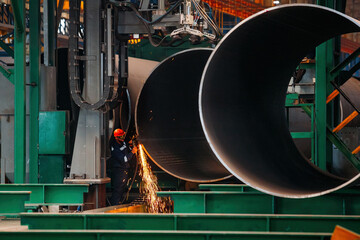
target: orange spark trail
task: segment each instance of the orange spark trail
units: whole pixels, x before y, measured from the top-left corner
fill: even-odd
[[[156,176],[153,174],[150,166],[147,161],[147,158],[144,150],[142,144],[139,144],[139,160],[138,160],[140,164],[140,173],[139,173],[142,179],[142,183],[140,187],[140,192],[144,194],[145,195],[145,199],[148,206],[148,210],[150,213],[154,213],[165,212],[166,210],[167,203],[161,198],[157,196],[156,192],[161,190],[160,189],[157,180]]]

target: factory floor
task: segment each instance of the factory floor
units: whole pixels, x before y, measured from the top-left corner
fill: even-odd
[[[20,219],[10,219],[0,218],[0,231],[24,231],[28,230],[28,227],[26,226],[22,226],[20,222]]]

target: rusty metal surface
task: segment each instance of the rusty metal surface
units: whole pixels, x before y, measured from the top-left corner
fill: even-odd
[[[240,23],[227,34],[218,45],[210,57],[203,74],[200,90],[199,103],[202,125],[207,139],[212,149],[224,166],[235,176],[252,187],[277,196],[297,198],[311,197],[328,193],[351,183],[359,178],[359,174],[351,179],[341,179],[322,171],[313,165],[300,154],[291,138],[285,119],[285,100],[287,87],[290,77],[303,57],[315,47],[321,43],[335,36],[346,33],[360,31],[360,25],[358,21],[330,9],[314,5],[298,4],[294,5],[284,5],[263,11],[248,18]]]
[[[207,60],[212,51],[209,49],[194,49],[180,52],[168,58],[162,62],[156,67],[147,80],[139,96],[136,109],[136,125],[139,139],[144,145],[146,150],[157,165],[167,172],[176,177],[190,181],[201,182],[209,182],[219,180],[227,177],[230,175],[213,154],[206,140],[201,126],[198,109],[198,100],[199,86],[203,70]]]

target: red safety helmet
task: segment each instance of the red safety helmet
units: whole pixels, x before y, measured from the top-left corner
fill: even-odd
[[[125,133],[121,128],[120,130],[119,128],[115,130],[114,133],[114,137],[120,137],[125,135]]]

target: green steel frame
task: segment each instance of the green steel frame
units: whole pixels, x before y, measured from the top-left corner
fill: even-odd
[[[200,190],[219,191],[234,192],[232,191],[239,192],[261,192],[245,184],[199,184],[199,188]]]
[[[244,239],[249,240],[321,240],[330,239],[331,233],[292,233],[276,232],[272,233],[266,232],[241,232],[199,231],[149,231],[139,230],[141,231],[133,230],[116,230],[108,231],[90,230],[86,231],[80,230],[71,230],[67,231],[61,230],[32,230],[34,231],[11,232],[0,232],[0,240],[20,240],[27,239],[46,240],[50,239],[55,240],[73,239],[80,240],[113,240],[117,239],[136,240],[142,239],[143,240],[158,240],[162,239],[167,240],[179,240],[183,239],[200,240],[232,240],[236,239],[240,240]]]
[[[74,214],[21,213],[21,225],[28,225],[29,229],[53,229],[61,230],[59,229],[108,230],[164,230],[187,231],[191,230],[196,231],[257,231],[280,232],[332,232],[337,224],[354,231],[360,230],[360,216],[341,216],[337,215],[327,216],[298,215],[248,214],[150,214],[146,213],[138,214]]]
[[[25,0],[13,0],[12,4],[15,23],[14,50],[7,46],[4,42],[0,41],[0,45],[10,56],[14,57],[15,66],[14,69],[7,69],[0,65],[0,72],[11,82],[15,85],[15,129],[14,134],[15,142],[14,147],[15,183],[25,183],[25,174],[26,136],[26,83],[25,58],[26,54],[25,49],[25,39],[26,35],[25,28]],[[29,174],[29,183],[38,183],[38,156],[39,134],[39,104],[40,94],[39,89],[40,67],[40,2],[37,0],[30,0],[30,53],[30,80],[31,84],[30,95],[30,124],[29,149],[30,153]]]
[[[0,71],[13,85],[14,83],[14,78],[13,69],[7,69],[1,65],[0,66]]]
[[[312,162],[316,165],[318,165],[317,158],[316,160],[315,141],[316,137],[315,136],[315,128],[314,124],[315,118],[315,112],[314,114],[315,109],[314,104],[306,103],[308,104],[293,104],[293,103],[289,101],[286,105],[287,108],[300,108],[304,109],[305,108],[309,110],[307,112],[310,118],[310,125],[311,127],[310,132],[291,132],[291,134],[292,138],[296,139],[297,138],[307,138],[311,140],[311,158]],[[288,94],[288,96],[291,95],[292,94]],[[288,97],[287,96],[287,101],[288,99]]]
[[[352,190],[344,190],[338,192],[332,193],[318,197],[301,199],[292,199],[273,196],[258,192],[205,192],[201,191],[185,192],[158,192],[158,196],[170,196],[174,203],[174,213],[227,213],[260,214],[303,214],[326,215],[360,215],[360,192]]]
[[[51,205],[83,205],[83,194],[88,192],[89,184],[0,184],[0,191],[30,191],[31,193],[30,200],[26,202],[26,206]]]
[[[57,22],[55,17],[57,6],[57,1],[55,0],[44,0],[43,2],[47,7],[43,9],[46,11],[47,17],[48,31],[44,31],[44,39],[45,43],[44,50],[44,62],[45,66],[55,66],[55,56],[56,42],[57,32],[58,26],[56,26],[56,22]]]
[[[26,102],[25,79],[26,81],[25,72],[25,34],[26,36],[25,27],[25,0],[11,0],[15,22],[14,49],[14,60],[15,64],[14,68],[15,98],[15,127],[14,134],[15,138],[14,151],[14,163],[15,167],[14,171],[15,177],[15,183],[25,183],[25,168],[26,164],[25,160],[26,150]]]
[[[40,1],[36,0],[30,0],[30,80],[31,84],[30,93],[30,118],[29,127],[30,125],[29,134],[29,155],[30,159],[29,166],[29,183],[38,183],[39,173],[38,164],[39,166],[39,117],[40,89],[39,85],[40,83],[40,25]]]
[[[316,150],[315,161],[321,169],[326,170],[327,168],[327,163],[332,156],[331,152],[332,150],[332,146],[330,142],[326,136],[326,126],[328,125],[332,126],[333,124],[328,120],[327,113],[331,106],[326,105],[326,98],[332,92],[329,88],[330,84],[328,67],[332,61],[332,46],[330,47],[332,42],[331,40],[327,42],[320,45],[316,50],[316,74],[315,97],[315,112],[316,116],[315,120],[316,130],[315,138]],[[328,52],[331,48],[331,53]]]
[[[25,201],[29,201],[31,192],[29,191],[0,191],[0,216],[14,217],[18,216],[20,212],[25,212]]]
[[[355,167],[359,170],[360,170],[360,160],[353,154],[352,153],[344,142],[338,137],[336,133],[333,133],[331,129],[332,129],[328,124],[326,128],[327,134],[328,141],[329,139],[344,155],[353,165]],[[313,115],[313,111],[308,107],[306,106],[302,106],[303,110],[310,116],[311,115]]]
[[[334,52],[340,50],[340,42],[339,38],[334,38],[320,45],[316,49],[316,74],[315,97],[315,112],[316,116],[315,121],[316,130],[315,139],[316,158],[315,160],[320,168],[326,170],[328,165],[331,164],[332,158],[332,144],[330,140],[327,136],[327,127],[333,128],[333,126],[337,121],[337,103],[332,103],[326,104],[326,98],[333,90],[330,82],[335,76],[337,72],[341,70],[341,64],[339,64],[339,58],[335,56]],[[317,0],[317,4],[331,8],[339,11],[343,11],[343,1],[327,0]],[[334,68],[335,64],[338,67]]]
[[[14,50],[12,49],[5,43],[1,40],[0,41],[0,47],[8,54],[13,58],[14,58]]]

